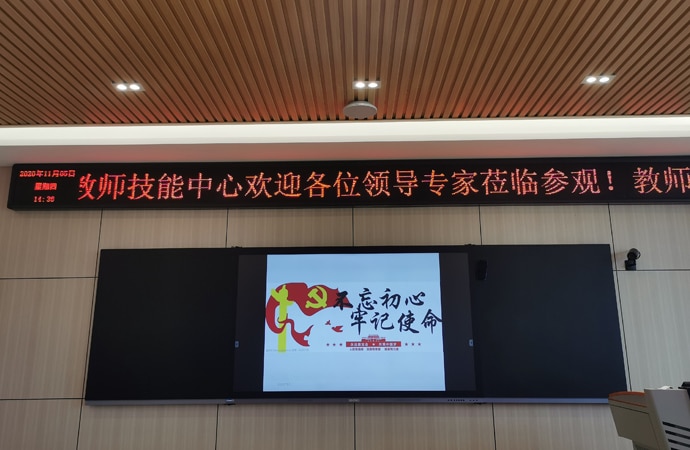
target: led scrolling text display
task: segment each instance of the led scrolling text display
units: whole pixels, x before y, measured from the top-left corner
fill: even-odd
[[[587,202],[610,201],[685,200],[690,193],[690,162],[677,159],[634,161],[618,158],[601,161],[595,160],[429,161],[275,163],[258,163],[90,165],[15,166],[8,207],[16,209],[65,208],[196,207],[344,205],[467,204],[487,202]]]

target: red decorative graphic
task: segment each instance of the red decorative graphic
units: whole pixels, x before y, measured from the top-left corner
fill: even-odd
[[[286,327],[289,325],[292,338],[298,345],[309,347],[308,340],[313,324],[303,331],[296,331],[294,320],[289,316],[288,309],[295,303],[304,315],[310,316],[329,307],[352,307],[345,293],[324,285],[307,286],[305,283],[297,282],[283,284],[276,289],[272,289],[266,307],[266,321],[269,329],[280,336],[286,331]],[[284,345],[279,343],[279,351],[284,351]],[[339,327],[333,327],[334,331],[342,331],[335,329]]]
[[[401,347],[401,341],[388,341],[384,338],[377,335],[370,335],[358,341],[347,341],[345,346],[352,348],[394,348]]]

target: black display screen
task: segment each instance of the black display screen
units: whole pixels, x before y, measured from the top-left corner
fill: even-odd
[[[471,264],[477,267],[486,264],[486,279],[472,282],[473,308],[479,370],[481,374],[483,396],[489,398],[606,398],[610,393],[627,390],[617,303],[612,274],[611,252],[608,245],[507,245],[503,246],[478,246],[473,249]]]
[[[230,403],[292,401],[565,402],[606,402],[609,393],[628,389],[609,245],[552,245],[466,246],[344,247],[106,250],[101,252],[86,394],[87,403],[210,402]]]
[[[236,284],[234,258],[224,249],[132,249],[132,250],[101,250],[85,399],[91,403],[144,402],[219,402],[232,396],[233,350]]]

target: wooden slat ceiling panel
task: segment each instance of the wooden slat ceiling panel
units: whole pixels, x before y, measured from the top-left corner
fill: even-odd
[[[373,120],[690,114],[690,2],[686,0],[294,0],[113,0],[106,2],[79,0],[15,0],[0,3],[0,126],[37,125],[264,122],[346,120],[342,108],[352,100],[369,100],[379,108]],[[615,74],[614,82],[604,87],[581,84],[586,74]],[[138,93],[119,93],[111,84],[120,81],[140,81],[146,89]],[[352,88],[354,79],[381,80],[382,89],[358,91]]]
[[[641,20],[646,20],[648,33],[640,34],[637,39],[641,41],[640,46],[628,45],[625,54],[621,56],[619,65],[628,71],[642,74],[634,83],[625,79],[622,87],[603,104],[611,109],[619,108],[621,115],[642,114],[638,111],[647,111],[651,114],[687,114],[687,93],[690,86],[690,76],[687,69],[690,61],[690,41],[688,37],[688,17],[690,17],[690,2],[684,2],[676,11],[664,10],[655,11]],[[685,104],[677,101],[685,98]]]

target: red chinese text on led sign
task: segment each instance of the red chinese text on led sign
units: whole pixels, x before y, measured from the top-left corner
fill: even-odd
[[[181,163],[17,165],[13,171],[8,203],[10,209],[75,208],[165,208],[254,206],[259,207],[304,206],[409,205],[504,203],[553,203],[690,201],[690,159],[685,157],[645,158],[491,160],[377,161],[254,163]]]
[[[22,170],[18,173],[20,178],[74,178],[76,175],[76,170],[72,169],[68,170],[48,169],[46,170]]]
[[[97,176],[89,172],[79,178],[78,201],[114,200],[125,198],[132,201],[197,199],[216,194],[226,199],[243,197],[251,199],[289,198],[324,198],[327,194],[338,198],[355,197],[382,198],[398,195],[409,197],[422,190],[439,197],[444,195],[454,197],[515,195],[524,197],[533,196],[554,196],[560,194],[597,196],[605,189],[613,190],[614,186],[610,170],[603,173],[594,168],[565,171],[553,167],[541,172],[522,167],[513,169],[493,168],[476,171],[461,170],[443,171],[434,169],[424,172],[414,170],[370,171],[360,174],[339,170],[335,176],[312,171],[308,176],[291,171],[272,174],[261,172],[239,177],[231,173],[215,178],[199,172],[191,177],[169,172],[157,177],[147,173],[105,173]],[[632,175],[636,190],[641,194],[690,190],[690,167],[670,167],[660,170],[639,168]]]
[[[684,193],[690,191],[690,167],[668,167],[662,170],[657,170],[651,166],[647,168],[640,168],[639,166],[633,175],[635,188],[640,194],[659,193],[657,194],[668,193],[675,190]]]
[[[34,185],[34,190],[37,191],[53,191],[57,190],[58,184],[54,182],[36,182]]]

